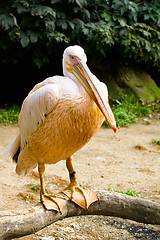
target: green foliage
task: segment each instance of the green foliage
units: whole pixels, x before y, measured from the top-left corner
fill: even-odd
[[[144,105],[133,95],[126,95],[119,101],[117,100],[112,103],[111,106],[113,112],[116,120],[117,126],[119,126],[119,127],[128,125],[128,124],[136,121],[143,116],[147,116],[151,111],[151,106],[145,105]],[[104,122],[108,125],[106,121]]]
[[[108,187],[108,191],[122,193],[120,194],[124,194],[135,197],[142,197],[142,193],[140,192],[136,192],[135,190],[129,189],[126,191],[120,191],[116,188],[111,187],[111,185]]]
[[[18,119],[20,111],[20,107],[16,105],[13,105],[13,106],[7,109],[1,109],[0,112],[0,123],[13,123],[11,124],[16,123],[18,122]]]
[[[130,95],[126,95],[119,101],[117,100],[111,103],[111,107],[114,114],[116,120],[117,126],[122,127],[120,126],[125,126],[133,122],[134,122],[143,116],[147,116],[151,111],[152,110],[152,106],[144,105],[133,95],[129,96]],[[6,109],[1,109],[0,112],[0,123],[17,123],[20,111],[20,107],[16,105],[14,105]],[[108,124],[105,120],[105,123],[108,127]],[[154,105],[153,107],[153,112],[154,110]]]
[[[38,183],[36,184],[34,184],[31,188],[32,190],[37,192],[38,191],[40,190],[40,184]]]
[[[156,145],[160,146],[160,140],[152,139],[152,143],[156,144]]]
[[[133,1],[125,0],[72,0],[53,0],[49,1],[45,0],[11,0],[6,3],[0,3],[0,9],[4,9],[0,11],[0,32],[1,36],[0,41],[0,51],[3,55],[1,61],[15,64],[27,53],[30,58],[37,67],[42,67],[45,63],[49,63],[53,53],[55,53],[60,46],[64,48],[67,44],[72,44],[77,43],[85,47],[88,52],[94,57],[98,58],[102,55],[107,56],[115,53],[125,59],[133,59],[137,62],[145,63],[146,62],[159,68],[160,64],[160,4],[159,0],[147,1],[141,1],[137,0]]]

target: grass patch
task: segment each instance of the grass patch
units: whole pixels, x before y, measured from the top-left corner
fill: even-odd
[[[0,123],[14,124],[18,122],[18,119],[20,111],[20,107],[16,105],[11,105],[13,106],[8,107],[5,109],[0,109]]]
[[[142,105],[142,103],[133,95],[126,95],[120,100],[116,100],[111,102],[111,107],[115,117],[116,121],[118,127],[126,126],[131,123],[134,122],[135,122],[140,118],[144,116],[146,116],[150,114],[153,108],[153,106],[151,105]],[[20,107],[16,105],[12,105],[11,107],[7,107],[6,109],[0,109],[0,123],[17,123],[18,121],[19,114],[20,110]],[[108,124],[106,120],[105,123],[108,127]]]
[[[36,183],[38,184],[34,184],[31,188],[31,190],[36,191],[36,192],[40,190],[40,184]]]
[[[31,190],[35,192],[37,192],[41,189],[41,185],[38,183],[34,184],[32,187],[31,185]],[[46,188],[45,189],[47,194],[51,194],[52,193],[49,188],[51,186],[49,185],[53,186],[50,184],[48,183]]]
[[[147,118],[145,118],[144,120],[143,118],[143,122],[146,126],[147,125],[151,124],[151,120]]]
[[[122,126],[126,126],[131,123],[136,121],[143,116],[146,116],[150,114],[152,109],[152,107],[147,105],[143,105],[134,95],[126,95],[120,100],[116,100],[111,103],[111,107],[116,120],[117,126],[122,127]],[[107,121],[105,121],[106,125],[108,125]]]
[[[152,139],[152,143],[156,144],[156,145],[160,146],[160,140]]]
[[[137,192],[131,189],[129,189],[126,191],[120,191],[116,188],[114,188],[110,186],[109,186],[107,190],[111,192],[115,192],[119,193],[124,194],[135,197],[142,197],[142,193],[141,192]]]

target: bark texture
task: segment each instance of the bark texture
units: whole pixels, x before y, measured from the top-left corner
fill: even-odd
[[[12,212],[4,211],[0,212],[0,239],[11,239],[20,237],[34,233],[59,220],[69,217],[84,215],[99,215],[119,217],[124,219],[128,219],[143,223],[160,225],[160,205],[140,198],[131,197],[123,194],[115,193],[111,193],[104,191],[95,191],[99,198],[99,200],[91,205],[88,210],[84,210],[72,202],[68,200],[65,203],[61,214],[53,211],[48,211],[44,210],[42,206],[38,206],[26,212],[22,211]]]

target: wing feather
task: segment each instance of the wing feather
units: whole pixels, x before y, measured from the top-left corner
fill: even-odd
[[[38,128],[45,121],[45,117],[53,110],[57,103],[59,98],[59,92],[57,87],[55,84],[46,82],[46,85],[44,81],[41,83],[36,85],[29,94],[24,101],[22,105],[22,107],[19,118],[19,123],[21,138],[21,149],[23,149],[27,143],[30,137]]]

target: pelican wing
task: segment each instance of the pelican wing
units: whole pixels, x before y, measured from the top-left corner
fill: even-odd
[[[55,82],[47,80],[44,81],[38,84],[33,88],[24,101],[22,105],[22,107],[19,118],[19,123],[21,139],[21,149],[23,149],[28,142],[28,141],[30,137],[40,126],[45,120],[46,116],[53,110],[57,103],[59,98],[59,92],[57,86],[53,83]]]

